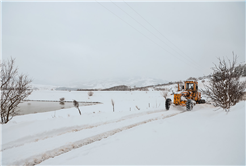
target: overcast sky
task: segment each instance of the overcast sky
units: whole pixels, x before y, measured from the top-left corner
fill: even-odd
[[[2,25],[3,59],[16,58],[16,63],[21,73],[26,73],[33,79],[35,83],[59,85],[70,85],[74,82],[81,82],[95,79],[98,80],[108,78],[148,77],[157,78],[172,81],[186,79],[191,76],[197,77],[210,74],[214,63],[218,62],[217,57],[225,57],[232,58],[232,50],[239,56],[238,62],[245,62],[245,3],[226,2],[198,2],[176,2],[172,3],[164,2],[120,2],[116,3],[110,2],[58,2],[54,3],[50,2],[40,3],[2,2]]]

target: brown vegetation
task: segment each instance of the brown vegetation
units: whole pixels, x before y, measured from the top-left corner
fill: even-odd
[[[22,74],[18,74],[18,69],[14,67],[15,60],[11,58],[11,59],[6,62],[1,63],[1,121],[2,123],[6,123],[12,119],[16,114],[17,116],[17,107],[25,98],[29,96],[32,92],[30,84],[32,81],[28,79],[27,75]]]

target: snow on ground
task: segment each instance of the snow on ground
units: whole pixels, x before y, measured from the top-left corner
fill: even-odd
[[[141,103],[146,101],[153,100],[159,100],[161,97],[162,101],[164,99],[160,94],[160,92],[156,91],[152,92],[146,91],[131,91],[133,92],[127,91],[95,91],[93,92],[93,96],[88,97],[88,91],[70,91],[72,92],[66,91],[52,91],[44,90],[42,91],[33,91],[31,95],[26,99],[29,100],[52,100],[59,101],[60,98],[64,97],[66,102],[67,101],[72,101],[74,100],[88,102],[102,102],[104,103],[111,102],[111,99],[119,101],[127,101],[125,102],[134,101],[140,101]]]
[[[167,112],[164,108],[164,99],[159,92],[94,92],[93,96],[88,98],[87,92],[36,91],[28,98],[34,100],[54,100],[64,97],[68,100],[89,101],[93,101],[102,102],[102,104],[84,107],[80,107],[83,115],[80,116],[77,109],[73,108],[41,113],[24,115],[15,117],[7,124],[1,125],[2,129],[2,144],[1,148],[2,158],[2,163],[6,165],[14,165],[36,164],[51,165],[60,164],[64,165],[81,164],[200,164],[245,164],[245,130],[244,126],[245,114],[245,101],[234,106],[228,114],[221,110],[213,111],[218,109],[209,104],[196,105],[192,111],[187,112],[184,107],[174,106]],[[115,100],[115,112],[112,110],[111,99]]]
[[[162,119],[148,123],[126,130],[107,138],[68,152],[47,160],[39,165],[66,164],[70,165],[75,164],[104,164],[108,165],[113,164],[127,164],[136,165],[140,164],[149,165],[159,164],[164,165],[221,165],[245,165],[245,102],[242,102],[231,109],[231,112],[227,114],[222,110],[215,111],[214,107],[206,105],[197,105],[193,111],[179,114],[170,118]]]

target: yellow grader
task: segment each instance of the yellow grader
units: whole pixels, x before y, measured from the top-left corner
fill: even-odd
[[[188,80],[190,81],[185,81],[183,86],[182,86],[180,91],[180,86],[178,83],[178,92],[174,93],[174,97],[173,104],[182,106],[186,106],[186,110],[188,111],[192,110],[194,105],[197,104],[205,103],[205,100],[203,99],[201,99],[201,92],[198,92],[198,82],[196,81]],[[169,110],[170,108],[171,103],[172,105],[172,100],[169,98],[167,98],[165,104],[166,110]]]

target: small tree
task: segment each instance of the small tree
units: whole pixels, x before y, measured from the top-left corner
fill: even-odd
[[[115,104],[113,99],[111,99],[111,103],[113,107],[113,113],[114,111],[114,104]]]
[[[32,93],[32,90],[30,84],[32,81],[28,79],[27,75],[22,74],[18,74],[18,69],[14,67],[15,59],[12,58],[6,62],[1,63],[1,123],[6,123],[12,119],[16,114],[17,116],[17,111],[16,109],[19,104],[27,97]]]
[[[231,106],[233,106],[237,103],[239,102],[243,95],[243,91],[245,90],[246,86],[246,82],[240,82],[240,77],[242,74],[243,70],[235,70],[236,66],[236,59],[238,58],[233,56],[233,61],[228,60],[229,62],[229,66],[223,58],[223,60],[219,59],[219,66],[215,65],[213,69],[213,73],[209,81],[209,85],[205,85],[205,90],[203,90],[204,94],[211,98],[214,103],[218,106],[222,108],[226,111],[229,111]]]
[[[81,114],[81,112],[79,108],[79,103],[75,100],[73,100],[73,101],[74,106],[78,109],[80,116]]]

